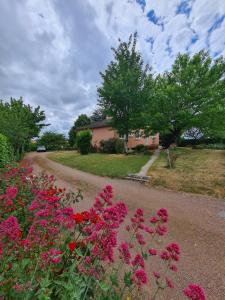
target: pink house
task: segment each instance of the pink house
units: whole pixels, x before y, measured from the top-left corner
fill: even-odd
[[[123,137],[119,136],[119,135],[116,130],[112,128],[109,124],[109,121],[110,120],[106,119],[101,121],[95,122],[89,125],[78,128],[77,131],[88,129],[92,132],[92,145],[95,147],[99,148],[100,146],[100,141],[103,140],[107,140],[111,138],[119,138],[123,139]],[[136,130],[135,132],[129,135],[128,142],[128,148],[131,149],[140,144],[144,144],[146,146],[153,149],[153,148],[157,148],[159,145],[159,134],[154,135],[150,136],[144,136],[143,130]]]

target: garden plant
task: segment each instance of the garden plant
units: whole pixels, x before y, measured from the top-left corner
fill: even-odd
[[[80,212],[76,211],[76,203],[81,198],[79,194],[69,193],[55,185],[54,177],[45,175],[34,176],[30,167],[7,167],[0,175],[0,297],[2,299],[95,299],[100,300],[113,299],[137,299],[141,295],[145,295],[145,299],[158,299],[163,292],[174,287],[173,278],[177,271],[177,267],[181,253],[179,245],[173,242],[167,245],[162,249],[157,249],[155,241],[158,236],[162,237],[167,234],[168,214],[166,208],[161,208],[153,215],[144,216],[143,209],[137,209],[133,217],[129,218],[126,205],[122,202],[113,203],[113,190],[111,185],[106,186],[96,198],[90,210]],[[191,284],[182,291],[185,298],[200,300],[206,299],[205,292],[199,285]],[[165,269],[157,268],[157,264],[152,264],[153,260],[159,261],[159,265],[163,265]],[[120,231],[125,232],[125,237],[121,239],[118,235]],[[146,271],[147,265],[151,265],[151,273]]]

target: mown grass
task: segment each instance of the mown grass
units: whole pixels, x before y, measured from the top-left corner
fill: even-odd
[[[200,150],[188,148],[178,148],[174,151],[178,156],[175,169],[171,169],[167,168],[166,153],[161,151],[159,158],[150,169],[148,175],[152,177],[150,182],[154,186],[161,186],[172,190],[176,190],[200,194],[204,194],[225,199],[225,150]]]
[[[130,173],[137,173],[145,163],[149,160],[150,156],[148,155],[134,155],[112,154],[107,154],[93,153],[86,155],[81,155],[76,152],[54,152],[56,153],[51,153],[47,156],[52,160],[67,166],[87,172],[102,176],[117,177],[121,178],[126,176]]]

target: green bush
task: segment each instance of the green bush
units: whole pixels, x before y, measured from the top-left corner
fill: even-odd
[[[91,142],[92,136],[90,131],[89,130],[85,130],[80,132],[77,134],[76,143],[77,141],[77,147],[81,154],[88,154],[90,152],[91,146]]]
[[[0,168],[2,168],[7,164],[9,164],[12,160],[13,157],[11,145],[9,143],[7,139],[4,135],[0,134]]]
[[[148,149],[147,148],[144,144],[140,144],[135,147],[134,148],[135,151],[139,153],[144,152],[146,152],[144,151]]]
[[[49,151],[56,150],[61,150],[68,146],[68,144],[64,135],[62,134],[57,133],[49,131],[44,133],[43,133],[38,142],[38,146],[45,146],[47,150],[51,150]]]
[[[101,152],[105,153],[112,154],[116,153],[116,143],[117,139],[115,138],[111,138],[107,140],[101,140],[100,143],[100,148]]]
[[[116,153],[124,153],[125,148],[124,145],[124,141],[120,139],[117,139],[115,145],[115,149]]]

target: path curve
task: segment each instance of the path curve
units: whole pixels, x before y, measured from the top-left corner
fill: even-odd
[[[181,245],[182,251],[182,256],[179,266],[178,278],[176,280],[176,285],[180,289],[191,282],[197,283],[203,286],[207,293],[207,299],[211,300],[225,300],[225,218],[219,217],[225,210],[225,201],[208,197],[151,188],[137,182],[130,181],[97,176],[67,167],[52,161],[47,158],[47,153],[30,153],[24,158],[31,161],[35,173],[43,171],[56,176],[58,185],[65,186],[69,189],[74,190],[80,187],[83,191],[85,199],[80,205],[79,209],[86,209],[91,206],[92,201],[96,195],[104,185],[109,183],[113,185],[116,200],[122,199],[127,205],[132,214],[137,207],[143,208],[146,214],[150,214],[159,208],[164,207],[168,209],[170,218],[169,223],[169,233],[164,240],[167,242],[176,241]],[[174,299],[185,299],[175,290],[170,294],[160,299]]]

